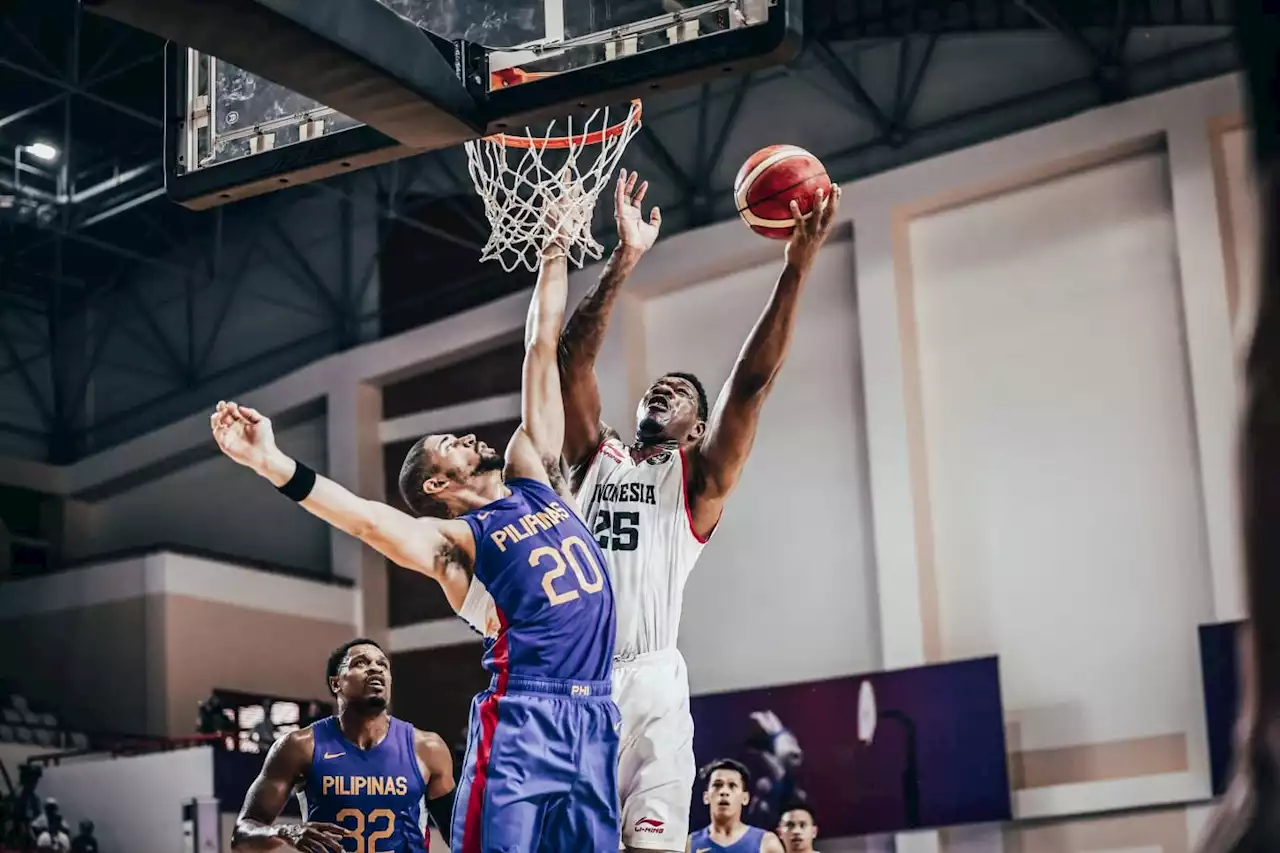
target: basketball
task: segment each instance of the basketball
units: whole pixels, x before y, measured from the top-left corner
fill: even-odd
[[[757,233],[773,239],[789,239],[795,224],[790,211],[790,201],[797,201],[802,215],[806,215],[813,209],[817,191],[830,192],[831,183],[824,165],[811,153],[795,145],[773,145],[760,150],[747,159],[736,176],[734,187],[736,205],[741,218]]]

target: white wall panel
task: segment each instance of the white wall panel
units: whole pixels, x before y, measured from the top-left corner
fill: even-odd
[[[1212,618],[1204,523],[1200,499],[1166,157],[1152,152],[919,219],[910,227],[924,422],[943,650],[946,657],[999,653],[1007,708],[1021,726],[1022,749],[1033,749],[1191,731],[1200,720],[1195,626]]]
[[[132,853],[171,853],[183,849],[182,805],[190,799],[212,797],[214,773],[212,747],[202,747],[132,757],[67,763],[46,769],[40,783],[39,794],[57,798],[64,815],[73,827],[83,818],[94,820],[95,834],[103,851],[128,851]]]
[[[806,288],[791,352],[764,409],[755,446],[740,484],[688,584],[681,635],[695,693],[836,676],[874,668],[879,659],[861,397],[861,379],[851,244],[844,240],[827,248],[817,261]],[[778,261],[650,300],[645,315],[645,351],[651,375],[677,369],[697,373],[714,399],[768,298],[782,264]],[[616,425],[626,434],[634,427],[630,422]]]

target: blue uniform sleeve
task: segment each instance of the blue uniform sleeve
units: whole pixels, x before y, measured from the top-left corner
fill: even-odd
[[[471,530],[475,545],[475,572],[479,571],[481,549],[484,541],[484,525],[472,514],[466,514],[461,516],[462,520],[466,521]]]

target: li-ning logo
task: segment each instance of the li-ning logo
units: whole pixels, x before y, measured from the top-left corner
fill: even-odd
[[[637,832],[642,832],[660,834],[665,832],[665,825],[663,821],[654,818],[646,817],[642,817],[635,822],[633,829]]]
[[[571,696],[578,697],[589,697],[591,694],[591,688],[587,685],[580,685],[576,684],[571,686]]]

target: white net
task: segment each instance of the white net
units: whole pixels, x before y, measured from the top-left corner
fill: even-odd
[[[584,122],[564,121],[562,134],[557,134],[554,120],[540,135],[526,129],[523,134],[501,134],[466,143],[469,170],[492,230],[480,260],[497,260],[508,273],[520,265],[536,272],[546,250],[560,233],[568,257],[580,269],[588,259],[600,260],[604,248],[592,235],[596,199],[613,175],[629,142],[640,127],[641,107],[636,100],[619,121],[620,109],[597,108]]]

